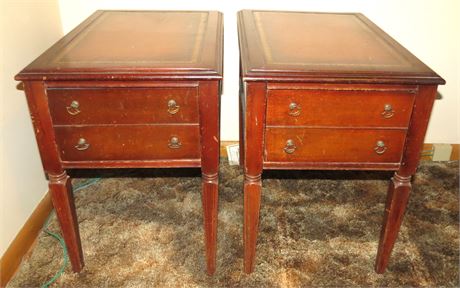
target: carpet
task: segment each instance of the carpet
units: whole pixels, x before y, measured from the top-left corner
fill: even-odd
[[[392,173],[361,171],[265,171],[255,272],[250,275],[243,274],[242,245],[243,203],[242,187],[243,179],[241,168],[222,162],[220,176],[217,272],[213,277],[206,276],[202,224],[200,171],[196,169],[165,169],[74,171],[73,185],[102,174],[102,179],[93,185],[75,193],[77,210],[86,266],[80,274],[71,273],[70,265],[51,287],[293,287],[420,286],[431,287],[438,286],[459,287],[459,162],[422,162],[413,184],[413,190],[405,218],[386,273],[382,275],[376,274],[373,269],[383,215],[387,186]],[[63,253],[58,241],[42,232],[31,256],[24,261],[20,269],[7,287],[37,287],[48,281],[62,265]],[[54,215],[49,226],[50,231],[60,232]]]

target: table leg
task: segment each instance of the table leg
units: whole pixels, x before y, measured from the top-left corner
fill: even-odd
[[[202,174],[202,200],[204,220],[205,240],[207,268],[207,273],[210,275],[214,274],[216,267],[217,238],[217,229],[218,207],[218,174],[216,173],[212,175]]]
[[[375,266],[376,273],[384,273],[388,264],[389,259],[400,228],[408,201],[411,188],[411,177],[415,174],[419,162],[424,139],[437,88],[435,85],[423,85],[419,86],[418,95],[416,95],[406,140],[405,149],[404,153],[402,157],[401,166],[394,176],[391,180],[388,192],[383,225],[381,233]]]
[[[385,210],[383,225],[381,232],[375,267],[376,273],[383,273],[386,269],[393,247],[398,235],[408,201],[411,189],[411,176],[401,176],[396,172],[389,185]]]
[[[74,272],[80,272],[84,266],[83,256],[80,238],[79,230],[71,184],[69,176],[68,176],[65,171],[61,174],[55,175],[49,174],[49,188],[51,192],[52,200],[67,248],[72,268]]]
[[[262,185],[261,180],[261,176],[260,174],[256,176],[245,175],[244,186],[244,231],[243,235],[244,243],[244,270],[246,273],[250,273],[254,272],[257,239],[258,231],[259,217],[261,193],[261,189]]]
[[[245,107],[240,107],[242,113],[244,113],[243,122],[243,148],[244,190],[244,224],[243,229],[244,251],[244,272],[249,273],[254,271],[258,229],[262,182],[261,177],[263,166],[263,153],[265,113],[266,99],[265,100],[266,90],[266,83],[247,83]]]
[[[219,81],[204,81],[200,83],[199,93],[200,97],[199,105],[200,109],[201,156],[202,184],[202,199],[204,223],[207,270],[208,275],[214,274],[216,269],[217,239],[218,209],[218,179],[220,144],[220,133],[219,122],[220,116],[219,85]]]

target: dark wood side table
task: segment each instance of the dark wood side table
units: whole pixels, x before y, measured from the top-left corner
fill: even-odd
[[[261,177],[263,169],[320,169],[391,170],[396,171],[390,183],[375,269],[379,273],[384,273],[401,224],[411,188],[411,178],[416,171],[423,142],[438,84],[444,85],[445,81],[394,40],[361,14],[340,14],[264,11],[241,11],[238,15],[241,73],[240,113],[241,161],[244,168],[244,271],[250,273],[254,268],[262,182]]]
[[[78,225],[71,185],[66,170],[76,168],[107,168],[202,167],[202,196],[207,264],[207,272],[211,274],[215,272],[216,254],[219,147],[219,117],[220,89],[222,77],[222,53],[223,33],[222,16],[219,12],[143,11],[98,11],[59,41],[17,75],[15,79],[23,81],[44,170],[48,176],[53,201],[69,253],[73,271],[79,272],[84,265]]]

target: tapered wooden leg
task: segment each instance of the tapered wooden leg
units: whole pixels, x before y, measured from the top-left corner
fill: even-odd
[[[261,192],[262,183],[261,182],[261,175],[251,177],[251,176],[245,174],[244,191],[244,231],[243,235],[244,245],[244,270],[246,273],[250,273],[254,272],[257,239],[259,219]]]
[[[381,232],[375,267],[376,273],[384,273],[388,264],[389,259],[401,225],[411,189],[411,176],[401,176],[397,172],[391,180],[388,191],[383,226]]]
[[[84,266],[83,256],[80,238],[79,230],[75,207],[72,189],[69,176],[64,171],[62,174],[54,175],[49,174],[49,187],[51,192],[52,200],[67,248],[71,264],[74,272],[80,272]]]
[[[200,82],[199,95],[200,99],[199,103],[200,115],[201,153],[202,187],[202,197],[204,221],[206,259],[208,276],[214,274],[216,270],[217,237],[218,197],[218,174],[219,168],[220,134],[219,121],[220,117],[219,98],[219,81],[204,81]]]
[[[388,264],[389,258],[399,231],[400,227],[408,201],[411,188],[410,178],[415,174],[420,158],[425,134],[428,124],[429,118],[436,94],[436,85],[419,85],[418,92],[415,98],[411,119],[407,133],[405,146],[399,170],[391,180],[388,193],[384,218],[376,260],[375,269],[377,273],[384,273]]]
[[[207,273],[210,275],[214,274],[216,267],[217,236],[217,228],[218,206],[218,177],[217,172],[216,174],[210,175],[202,174],[202,201],[204,217],[205,243],[206,251]]]
[[[244,219],[243,230],[244,252],[244,272],[249,273],[254,272],[259,216],[262,183],[261,178],[263,169],[264,131],[266,99],[266,83],[260,83],[246,82],[246,90],[245,103],[240,97],[240,112],[242,116],[242,131],[241,135],[243,138],[242,152],[244,176]]]

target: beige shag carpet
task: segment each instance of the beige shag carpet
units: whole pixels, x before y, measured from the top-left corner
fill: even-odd
[[[241,168],[221,164],[218,234],[218,268],[214,277],[207,276],[205,272],[199,171],[194,169],[154,170],[103,170],[103,179],[91,186],[76,193],[76,202],[86,266],[80,274],[71,273],[70,264],[52,287],[295,287],[418,286],[433,287],[438,286],[459,287],[459,167],[458,162],[446,163],[424,162],[419,169],[405,219],[387,271],[383,276],[373,271],[388,182],[391,173],[382,172],[265,171],[255,273],[249,275],[243,274],[242,249],[243,200]],[[37,287],[51,279],[63,263],[63,253],[58,241],[42,232],[31,256],[25,261],[8,287]],[[99,174],[86,171],[77,171],[74,186]],[[54,215],[49,226],[51,231],[60,232]]]

